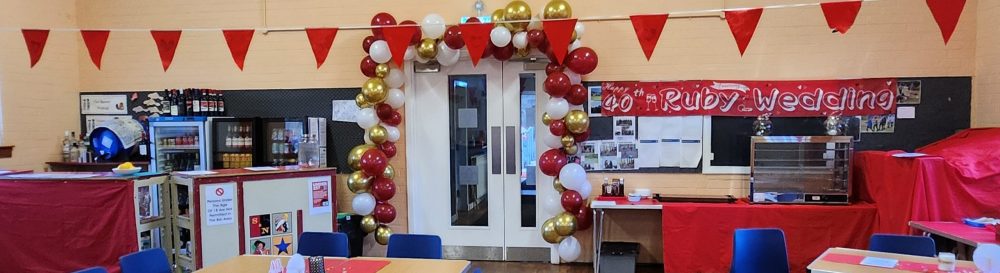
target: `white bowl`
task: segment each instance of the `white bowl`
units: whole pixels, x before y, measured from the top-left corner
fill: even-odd
[[[135,167],[137,168],[127,169],[120,169],[116,167],[112,169],[112,172],[118,175],[124,176],[131,175],[138,173],[143,170],[141,169],[143,168]]]
[[[642,196],[634,194],[628,194],[627,199],[630,202],[637,202],[641,200]]]

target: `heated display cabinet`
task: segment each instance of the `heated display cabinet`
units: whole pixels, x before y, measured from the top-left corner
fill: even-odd
[[[751,138],[751,150],[750,197],[754,203],[802,203],[845,204],[849,203],[851,158],[853,153],[853,142],[851,136],[756,136]]]

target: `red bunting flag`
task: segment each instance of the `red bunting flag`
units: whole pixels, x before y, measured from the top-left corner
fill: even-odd
[[[485,50],[490,42],[490,34],[494,26],[494,23],[464,23],[459,25],[462,34],[461,36],[464,41],[472,62],[475,67],[477,65]]]
[[[29,53],[31,67],[33,68],[41,58],[49,33],[49,30],[33,29],[22,29],[22,33]]]
[[[319,69],[325,61],[332,46],[334,40],[338,31],[338,28],[306,28],[305,30],[317,63],[317,69]]]
[[[543,21],[543,30],[545,33],[550,46],[550,49],[557,60],[553,60],[558,64],[562,64],[567,53],[570,40],[576,24],[577,19],[562,19],[560,20],[547,20]]]
[[[741,56],[743,55],[753,36],[764,8],[756,8],[754,9],[737,10],[729,11],[725,11],[725,17],[738,46]]]
[[[383,36],[387,43],[394,62],[399,68],[403,67],[405,53],[415,33],[419,31],[419,27],[415,25],[397,25],[395,26],[384,26],[381,28]]]
[[[105,50],[110,31],[108,30],[81,30],[81,34],[89,53],[91,59],[94,65],[100,70],[101,66],[102,57]]]
[[[830,29],[833,29],[842,34],[846,34],[849,29],[853,26],[862,4],[862,1],[857,1],[833,2],[821,3],[820,5]]]
[[[956,27],[967,0],[926,0],[927,5],[939,27],[945,43],[946,45],[948,43]]]
[[[223,34],[229,48],[234,61],[240,70],[242,71],[244,67],[244,63],[253,35],[255,31],[252,29],[242,29],[238,30],[223,30]]]
[[[629,17],[631,21],[640,45],[648,61],[649,60],[656,46],[669,15],[667,14],[652,14],[650,15],[633,15]]]
[[[164,71],[167,71],[172,62],[182,33],[182,31],[178,30],[164,31],[152,30],[151,34],[156,44]]]

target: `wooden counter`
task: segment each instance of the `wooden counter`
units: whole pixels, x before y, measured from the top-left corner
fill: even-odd
[[[54,161],[52,162],[46,162],[50,171],[57,172],[107,172],[124,162],[62,162]],[[137,161],[132,163],[137,167],[139,167],[146,171],[149,171],[149,161]]]

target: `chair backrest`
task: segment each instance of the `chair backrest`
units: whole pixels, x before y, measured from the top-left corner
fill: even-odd
[[[733,255],[730,273],[790,272],[789,267],[784,232],[779,229],[737,229],[734,234]]]
[[[886,252],[901,254],[922,256],[931,257],[935,257],[936,253],[936,248],[934,240],[930,237],[890,234],[872,234],[870,241],[870,245],[869,249],[873,251]]]
[[[434,259],[442,259],[442,243],[440,237],[435,235],[401,234],[394,234],[389,239],[387,253],[387,257],[392,258],[411,258]]]
[[[168,262],[166,254],[163,249],[157,248],[153,248],[133,253],[120,257],[119,261],[122,273],[171,273],[171,267]]]
[[[304,256],[317,256],[340,257],[349,257],[349,247],[347,235],[343,233],[321,232],[303,232],[300,236],[299,240],[298,253]]]
[[[91,268],[87,268],[72,272],[73,273],[108,273],[108,272],[105,268],[101,267],[89,267]]]

